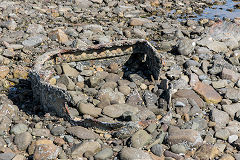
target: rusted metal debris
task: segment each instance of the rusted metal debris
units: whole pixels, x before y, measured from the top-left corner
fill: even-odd
[[[30,76],[32,87],[34,99],[35,103],[40,103],[42,108],[46,112],[53,112],[62,117],[67,117],[70,122],[75,125],[81,125],[81,126],[94,128],[95,127],[106,130],[119,130],[118,134],[122,134],[131,135],[132,131],[142,128],[150,123],[154,122],[152,121],[130,122],[120,122],[111,124],[102,122],[92,119],[87,119],[80,121],[74,121],[69,115],[67,104],[73,104],[72,98],[67,91],[52,85],[48,81],[48,80],[52,73],[48,68],[55,64],[59,64],[63,62],[82,61],[96,61],[104,59],[109,60],[112,58],[118,59],[120,63],[124,63],[128,59],[134,54],[139,54],[147,65],[148,69],[151,73],[154,79],[159,79],[160,69],[162,65],[162,59],[161,55],[148,41],[139,39],[133,40],[126,40],[109,43],[108,44],[96,45],[78,49],[58,50],[46,53],[40,56],[36,61],[33,69],[30,74]],[[154,121],[155,123],[158,121]]]

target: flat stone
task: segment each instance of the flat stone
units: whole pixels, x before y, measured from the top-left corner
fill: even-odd
[[[92,131],[80,126],[77,126],[68,128],[67,129],[66,131],[70,134],[79,138],[80,139],[95,139],[99,138],[99,135],[95,133]]]
[[[67,34],[65,34],[65,32],[60,29],[59,28],[56,32],[57,36],[57,38],[59,42],[65,44],[63,43],[68,43],[69,41]]]
[[[7,152],[9,153],[0,153],[0,159],[3,160],[12,160],[15,156],[16,154],[12,152]]]
[[[19,150],[24,151],[25,151],[30,144],[32,140],[32,135],[28,132],[24,132],[20,134],[17,134],[14,139],[14,142],[17,146]]]
[[[28,28],[27,29],[27,33],[36,33],[34,34],[39,33],[44,33],[45,31],[43,26],[39,24],[29,24]]]
[[[18,154],[11,160],[25,160],[26,158],[26,157],[20,154]]]
[[[64,134],[65,130],[66,130],[65,127],[61,126],[58,126],[54,127],[52,130],[51,128],[51,133],[55,136],[59,136]]]
[[[23,45],[27,47],[34,47],[40,45],[45,39],[46,38],[42,35],[33,35],[35,36],[31,36],[27,39],[22,42]]]
[[[209,85],[205,84],[201,82],[197,82],[193,89],[204,98],[204,100],[208,103],[212,103],[216,104],[222,101],[222,98],[218,92],[214,90],[214,88]]]
[[[239,138],[238,135],[231,135],[228,137],[228,141],[230,144],[234,142]]]
[[[93,153],[94,154],[100,151],[101,150],[101,146],[98,142],[94,141],[88,141],[78,144],[74,145],[71,150],[72,152],[72,156],[82,156],[84,153],[89,152]]]
[[[230,132],[226,129],[221,129],[217,131],[216,130],[215,137],[223,140],[227,140],[230,135]]]
[[[101,25],[95,24],[86,24],[88,25],[84,25],[83,28],[85,30],[90,30],[94,32],[103,32],[103,27]]]
[[[175,144],[171,146],[171,151],[177,154],[184,153],[182,154],[186,153],[187,150],[186,149],[184,145],[180,144]]]
[[[106,115],[110,117],[115,118],[120,117],[123,113],[128,111],[129,112],[133,112],[131,113],[135,114],[140,110],[137,107],[126,104],[113,104],[115,105],[111,105],[104,107],[103,112]]]
[[[6,77],[10,71],[10,69],[6,66],[0,66],[0,78],[2,79]]]
[[[51,140],[43,139],[41,139],[36,141],[36,146],[33,157],[35,160],[50,159],[56,159],[60,152],[60,147],[59,149],[56,145],[55,146]]]
[[[101,114],[102,110],[103,109],[94,106],[94,105],[90,103],[84,104],[86,103],[79,103],[78,105],[78,109],[80,113],[90,115],[94,117],[97,117]]]
[[[157,145],[153,145],[151,148],[151,152],[156,155],[160,157],[162,156],[163,152],[163,148],[160,144],[155,144]]]
[[[51,135],[50,133],[50,130],[48,129],[40,128],[42,129],[34,128],[33,127],[32,135],[34,136],[43,137],[41,136],[48,137]]]
[[[232,103],[234,104],[226,105],[222,105],[224,111],[228,113],[233,119],[234,117],[236,112],[240,111],[240,103]]]
[[[234,82],[237,82],[239,80],[240,76],[240,74],[235,72],[236,71],[230,70],[232,69],[223,68],[221,75],[222,80],[223,79],[227,79],[230,80]]]
[[[109,100],[111,103],[124,104],[125,102],[125,97],[123,93],[117,91],[113,91],[113,89],[108,87],[109,88],[101,89],[98,93],[98,99],[101,101]]]
[[[209,144],[205,144],[203,145],[196,151],[195,156],[200,159],[213,159],[217,156],[219,152],[217,148],[214,146]]]
[[[69,90],[74,90],[75,86],[75,83],[66,75],[60,75],[62,76],[58,79],[57,80],[57,85],[60,84],[64,84],[67,88]]]
[[[113,155],[113,150],[111,148],[107,148],[105,149],[104,149],[96,154],[94,157],[95,159],[100,160],[104,160],[112,157]]]
[[[191,129],[179,129],[177,130],[171,131],[169,134],[168,138],[168,142],[171,144],[176,144],[184,142],[186,142],[192,145],[198,145],[202,144],[203,141],[199,133],[198,132],[198,131]]]
[[[172,99],[173,98],[186,98],[193,99],[201,109],[203,107],[205,106],[204,102],[193,90],[187,89],[181,89],[179,90],[174,94],[173,95]]]
[[[213,81],[212,84],[213,88],[217,89],[222,88],[223,88],[227,85],[227,81],[225,80],[220,80],[216,81]]]
[[[123,85],[118,87],[119,91],[125,95],[125,96],[129,95],[131,90],[130,87],[125,85],[126,86]]]
[[[231,99],[229,100],[239,101],[240,99],[240,89],[231,88],[227,88],[227,93],[226,91],[225,97]]]
[[[79,73],[77,70],[69,66],[69,64],[65,63],[63,63],[62,66],[63,71],[66,76],[73,77],[75,78],[78,77]]]
[[[135,133],[134,134],[131,138],[131,141],[132,147],[137,148],[141,148],[148,144],[151,140],[152,138],[152,136],[148,134],[145,130],[140,130]]]
[[[192,53],[196,45],[196,41],[195,43],[194,41],[190,39],[185,38],[181,40],[180,40],[178,48],[178,52],[182,55],[185,55],[186,56]]]
[[[139,159],[152,160],[152,159],[148,152],[144,152],[143,150],[134,148],[133,148],[126,147],[122,149],[120,153],[120,159],[125,160],[134,160]]]
[[[212,115],[211,117],[212,121],[216,122],[218,125],[222,126],[226,126],[227,123],[228,125],[229,120],[229,116],[226,112],[219,110],[215,108],[212,110]]]
[[[140,26],[146,23],[151,23],[151,21],[149,19],[145,18],[132,18],[129,23],[131,26]]]
[[[10,132],[16,135],[19,134],[20,134],[27,131],[28,127],[28,126],[22,123],[18,123],[20,124],[17,124],[12,127]]]
[[[232,155],[228,154],[225,154],[221,156],[220,159],[221,160],[235,160],[235,159]]]

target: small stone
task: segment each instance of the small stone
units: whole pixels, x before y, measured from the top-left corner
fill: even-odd
[[[125,96],[129,95],[131,90],[129,86],[125,86],[123,85],[118,87],[119,91],[125,95]]]
[[[220,80],[218,81],[214,81],[213,80],[212,85],[215,89],[224,88],[225,87],[227,83],[226,80]]]
[[[2,79],[6,77],[10,71],[10,69],[6,66],[0,66],[0,78]]]
[[[93,71],[91,70],[83,70],[80,74],[84,76],[85,76],[89,77],[93,75]]]
[[[112,157],[113,156],[113,152],[111,148],[107,148],[105,149],[104,149],[96,154],[94,157],[95,159],[100,160],[104,160]]]
[[[93,105],[94,104],[89,103],[85,104],[83,103],[79,103],[78,108],[79,112],[83,114],[87,114],[93,116],[93,117],[97,117],[101,114],[102,110],[101,108],[98,108]]]
[[[51,85],[55,85],[57,81],[56,78],[51,78],[49,81],[49,82]]]
[[[178,154],[182,153],[185,154],[187,150],[186,149],[184,146],[185,145],[179,144],[175,144],[171,146],[171,151]]]
[[[29,38],[25,40],[21,43],[25,46],[28,47],[35,47],[41,44],[45,39],[46,38],[42,35],[36,35],[28,37]]]
[[[148,144],[151,140],[152,138],[152,136],[147,133],[147,132],[143,130],[140,130],[136,132],[131,138],[132,147],[137,148],[141,148]]]
[[[44,129],[40,128],[42,129],[33,128],[32,135],[34,136],[43,137],[41,136],[48,137],[51,135],[50,133],[50,130],[48,129]]]
[[[133,148],[126,147],[122,149],[120,153],[120,159],[127,160],[132,160],[141,159],[150,160],[152,159],[148,152],[147,152],[142,151],[144,150]]]
[[[19,154],[15,156],[12,160],[25,160],[27,158],[24,156]]]
[[[175,94],[174,93],[172,98],[174,99],[175,98],[184,98],[193,99],[197,104],[200,108],[204,107],[205,105],[203,101],[193,90],[187,89],[182,89],[178,90]]]
[[[215,108],[212,110],[212,115],[211,117],[212,121],[216,122],[218,125],[222,126],[226,126],[227,123],[228,125],[229,119],[230,119],[228,114],[226,112],[219,110]]]
[[[151,21],[146,18],[132,18],[129,23],[131,26],[140,26],[146,23],[151,23]]]
[[[224,111],[228,113],[233,119],[235,115],[239,110],[240,112],[240,103],[234,103],[232,104],[226,105],[222,105]]]
[[[85,141],[85,142],[74,145],[71,150],[72,152],[72,156],[76,156],[80,157],[83,156],[84,153],[89,152],[93,153],[94,154],[100,151],[101,150],[101,146],[98,142],[94,141]]]
[[[135,114],[140,110],[137,107],[126,104],[113,104],[115,105],[111,105],[104,107],[103,112],[106,115],[110,117],[115,118],[120,117],[123,113],[128,111],[129,112],[133,112],[131,113]]]
[[[20,66],[16,67],[18,68],[15,68],[13,72],[14,78],[21,79],[19,78],[26,79],[28,78],[28,72],[29,68]]]
[[[140,87],[142,90],[146,90],[147,89],[147,85],[143,83],[141,83]]]
[[[234,142],[238,139],[238,135],[231,135],[228,137],[228,141],[230,144]]]
[[[64,32],[60,29],[58,29],[56,33],[57,34],[57,38],[59,42],[64,44],[69,42],[69,40],[67,34],[64,33],[66,32]]]
[[[200,159],[213,159],[217,156],[219,152],[217,148],[214,146],[209,144],[205,144],[203,145],[196,151],[195,156]]]
[[[69,66],[69,64],[65,63],[62,64],[63,71],[66,76],[73,77],[75,78],[78,77],[79,73],[77,70]]]
[[[221,157],[219,160],[235,160],[235,159],[232,155],[228,154],[225,154],[222,156]]]
[[[180,130],[176,130],[169,133],[168,142],[171,144],[179,144],[177,143],[187,142],[191,144],[192,145],[198,145],[202,143],[203,141],[200,135],[196,130],[188,129],[180,129],[182,130],[178,129]]]
[[[219,94],[219,93],[214,90],[215,89],[210,86],[201,82],[198,82],[194,87],[194,89],[197,93],[201,95],[207,103],[212,103],[216,104],[220,102],[221,102],[222,98]]]
[[[215,137],[223,140],[227,140],[230,135],[230,132],[226,129],[222,129],[218,130],[215,134]]]
[[[117,63],[113,62],[114,63],[111,63],[109,67],[112,73],[117,73],[119,69],[119,67]]]
[[[163,148],[160,144],[156,144],[151,147],[151,152],[156,155],[160,157],[162,156],[163,152]]]
[[[227,79],[230,80],[234,82],[237,82],[239,80],[240,76],[240,74],[235,72],[232,70],[225,68],[224,67],[221,74],[221,78],[223,79]]]
[[[57,81],[57,85],[60,84],[64,84],[67,88],[69,90],[74,90],[75,86],[75,84],[69,77],[65,75],[61,75],[61,76]]]
[[[227,88],[227,93],[226,91],[225,97],[231,100],[238,101],[240,100],[240,90],[238,89],[233,88],[229,87],[231,88]]]
[[[67,132],[72,135],[78,137],[80,139],[95,139],[99,138],[99,135],[95,133],[92,131],[80,126],[77,126],[73,127],[67,128]]]
[[[6,152],[8,153],[0,153],[0,159],[3,160],[12,160],[15,156],[17,154],[10,152]]]
[[[28,127],[28,126],[22,123],[18,123],[20,124],[17,124],[12,127],[10,132],[16,135],[19,134],[20,134],[27,131]]]
[[[192,53],[196,45],[196,42],[193,41],[189,39],[185,38],[181,40],[178,47],[178,51],[181,55],[185,55],[186,56]]]
[[[45,31],[42,25],[38,24],[31,24],[28,26],[27,33],[36,33],[34,34],[39,33],[44,33]]]
[[[17,146],[19,150],[24,151],[25,151],[30,144],[32,140],[32,135],[28,132],[22,132],[24,133],[17,134],[14,139],[14,142]]]
[[[35,160],[50,159],[56,159],[60,152],[60,150],[56,145],[55,146],[51,140],[43,139],[41,139],[36,141],[36,146],[33,157]]]
[[[58,127],[53,127],[55,128],[51,129],[51,133],[55,136],[58,136],[63,135],[66,129],[62,126],[56,126]]]

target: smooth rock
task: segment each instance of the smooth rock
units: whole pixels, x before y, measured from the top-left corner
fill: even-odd
[[[95,133],[92,131],[80,126],[76,126],[72,127],[67,128],[67,130],[66,131],[70,134],[79,138],[80,139],[95,139],[99,138],[99,135]]]
[[[32,140],[32,135],[28,132],[22,132],[24,133],[17,134],[14,139],[14,142],[17,146],[19,150],[24,151],[25,151],[30,144]]]
[[[128,111],[129,112],[133,112],[131,113],[135,114],[140,110],[137,107],[126,104],[113,104],[115,105],[111,105],[104,107],[103,112],[106,115],[110,117],[115,118],[120,117],[123,113]]]
[[[52,130],[51,128],[51,132],[54,136],[58,136],[63,135],[66,129],[62,126],[58,126],[54,127]]]
[[[89,152],[94,153],[92,154],[99,152],[101,150],[101,146],[98,142],[94,141],[86,141],[84,142],[79,144],[75,144],[72,148],[72,150],[71,148],[72,154],[71,152],[72,156],[82,156],[84,153]]]
[[[192,53],[196,45],[196,42],[193,41],[189,39],[185,38],[181,40],[180,40],[178,48],[178,52],[182,55],[185,55],[186,56]]]
[[[94,157],[96,160],[104,160],[112,157],[113,155],[113,150],[111,148],[108,148],[104,149],[96,154]]]
[[[225,68],[224,67],[221,74],[221,78],[223,79],[227,79],[233,81],[233,82],[237,82],[239,80],[240,76],[240,74],[235,72],[235,71]]]
[[[156,144],[151,147],[151,152],[156,155],[160,157],[162,156],[163,152],[163,148],[160,144]]]
[[[214,146],[209,144],[205,144],[203,145],[196,151],[195,156],[200,159],[213,159],[217,156],[219,152],[217,148]]]
[[[218,92],[214,90],[214,88],[208,85],[201,82],[197,82],[195,86],[194,85],[194,90],[203,97],[206,102],[208,103],[212,103],[216,104],[220,102],[221,102],[222,98]]]
[[[222,105],[224,111],[228,113],[233,119],[234,117],[236,112],[237,113],[239,110],[240,112],[240,103],[235,103],[227,105]]]
[[[126,147],[122,149],[120,153],[120,159],[123,160],[134,160],[139,159],[152,160],[152,159],[148,152],[145,152],[142,150],[134,148],[133,148]]]
[[[175,144],[171,146],[171,151],[177,154],[184,153],[182,154],[186,153],[187,150],[186,149],[184,146],[185,145],[179,144]]]
[[[55,146],[51,140],[43,139],[41,139],[36,141],[36,146],[33,157],[34,159],[34,160],[51,159],[56,159],[60,152],[60,150],[56,145]]]
[[[152,136],[148,134],[145,130],[140,130],[135,133],[134,134],[131,138],[131,141],[132,147],[137,148],[141,148],[148,144],[151,140],[152,138]]]
[[[101,114],[102,110],[103,109],[94,106],[94,105],[90,103],[84,104],[86,103],[79,103],[78,105],[78,109],[80,113],[85,114],[92,115],[90,116],[97,117]]]
[[[62,66],[63,71],[66,76],[73,77],[75,78],[78,77],[79,73],[77,70],[69,66],[69,64],[65,63],[63,63]]]
[[[182,129],[180,130],[181,129],[170,132],[168,138],[168,142],[171,144],[176,144],[184,142],[190,143],[192,145],[198,145],[202,144],[203,141],[199,133],[198,132],[198,131],[190,129]]]
[[[48,129],[42,129],[44,128],[41,129],[33,128],[32,133],[33,137],[34,136],[42,137],[40,136],[49,137],[51,135],[50,132],[50,130]]]
[[[18,123],[20,124],[17,124],[12,127],[10,132],[16,135],[19,134],[20,134],[27,131],[28,127],[28,126],[22,123]]]
[[[229,120],[229,116],[226,112],[219,110],[215,108],[212,110],[211,118],[212,120],[213,121],[220,125],[221,126],[226,126],[227,123],[228,125]]]
[[[5,66],[0,66],[0,78],[2,79],[6,77],[10,71],[9,67]]]
[[[28,47],[34,47],[40,45],[45,39],[46,38],[42,35],[36,35],[34,36],[27,37],[29,38],[25,40],[21,43],[25,46]]]
[[[223,140],[227,140],[230,135],[230,132],[226,129],[221,129],[217,131],[216,130],[215,137]]]

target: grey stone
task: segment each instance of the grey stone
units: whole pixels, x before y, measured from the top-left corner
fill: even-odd
[[[163,152],[163,148],[160,144],[156,144],[151,147],[151,152],[156,155],[160,157],[162,156]]]
[[[39,33],[44,33],[45,31],[43,26],[39,24],[29,24],[28,28],[27,29],[27,33],[36,33],[34,34]]]
[[[75,86],[75,84],[69,77],[65,75],[60,75],[62,76],[58,79],[57,80],[57,85],[59,83],[64,84],[67,88],[69,90],[74,90]]]
[[[80,126],[76,126],[72,127],[67,128],[67,130],[66,131],[70,134],[79,138],[80,139],[95,139],[99,138],[99,135],[95,133],[92,131]]]
[[[236,112],[240,111],[240,103],[235,103],[228,105],[224,105],[222,106],[224,111],[228,113],[233,119],[234,117]]]
[[[147,90],[144,92],[144,99],[146,103],[147,106],[150,106],[155,105],[158,99],[158,96],[155,94]]]
[[[77,144],[76,144],[71,148],[72,154],[72,156],[83,156],[84,153],[89,152],[94,154],[100,151],[101,150],[101,146],[98,142],[94,141],[85,141],[85,142]]]
[[[211,117],[212,121],[216,122],[218,125],[222,126],[226,126],[227,123],[228,125],[229,119],[229,115],[225,112],[214,108],[212,111],[212,115]]]
[[[10,132],[16,135],[17,134],[19,134],[27,131],[28,127],[28,126],[22,123],[18,123],[20,124],[17,124],[12,127]]]
[[[110,117],[115,118],[120,117],[123,113],[128,111],[134,113],[132,114],[136,114],[139,110],[137,107],[126,104],[113,104],[115,105],[111,105],[104,107],[103,112],[106,115]]]
[[[104,160],[108,158],[111,158],[113,155],[113,150],[111,148],[107,148],[105,149],[104,149],[96,154],[94,157],[96,160]]]
[[[51,133],[55,136],[59,136],[64,134],[65,130],[66,130],[65,127],[61,126],[56,126],[58,127],[53,127],[55,128],[51,129]]]
[[[33,136],[42,137],[42,136],[47,137],[48,137],[52,134],[50,134],[50,130],[48,129],[39,129],[33,128],[32,133]]]
[[[185,38],[181,40],[180,40],[178,48],[178,52],[182,55],[185,55],[186,56],[192,53],[193,52],[196,45],[196,42],[193,41],[189,39]]]
[[[62,66],[63,71],[66,76],[71,77],[75,77],[76,78],[79,74],[79,72],[75,69],[69,66],[69,64],[65,63],[63,63]]]
[[[83,70],[80,74],[84,76],[85,76],[89,77],[93,75],[93,71],[91,70]]]
[[[139,159],[152,160],[151,156],[146,152],[144,152],[144,151],[140,149],[132,148],[130,148],[126,147],[122,149],[120,153],[120,159],[123,160],[134,160]]]
[[[41,44],[45,39],[46,38],[42,35],[36,35],[28,37],[29,38],[25,40],[21,43],[26,47],[34,47]]]
[[[101,89],[98,93],[98,98],[100,101],[104,100],[108,100],[113,104],[121,104],[125,103],[125,98],[124,94],[120,93],[122,92],[115,91],[114,93],[113,89],[108,87],[109,88],[103,89]]]
[[[78,109],[80,113],[90,115],[94,117],[97,117],[101,114],[102,110],[103,109],[94,106],[94,105],[90,103],[84,104],[86,103],[79,103],[78,105]]]
[[[227,88],[227,93],[226,91],[225,97],[231,99],[229,100],[239,101],[240,99],[240,90],[239,89],[231,88]]]
[[[226,129],[221,129],[217,131],[216,130],[215,137],[223,140],[227,140],[230,135],[230,132]]]
[[[141,148],[148,144],[151,140],[152,138],[152,136],[148,134],[145,130],[141,130],[137,131],[131,138],[131,141],[132,147],[137,148]]]
[[[228,142],[231,144],[232,143],[238,139],[238,135],[230,135],[228,138]]]
[[[184,153],[182,154],[186,153],[187,150],[186,149],[184,145],[180,144],[175,144],[171,146],[171,151],[177,154]]]
[[[22,132],[24,133],[17,134],[14,139],[14,142],[17,146],[19,150],[24,151],[25,151],[30,144],[32,140],[32,135],[28,132]]]
[[[125,95],[125,96],[129,95],[131,90],[129,86],[123,85],[118,87],[119,91]]]
[[[0,153],[0,160],[12,160],[15,156],[16,154],[12,152],[7,152],[9,153]]]

